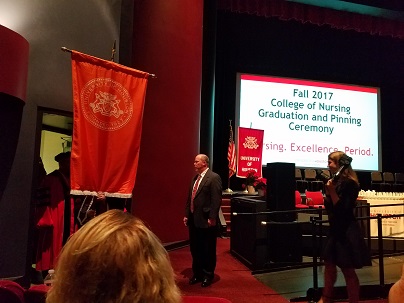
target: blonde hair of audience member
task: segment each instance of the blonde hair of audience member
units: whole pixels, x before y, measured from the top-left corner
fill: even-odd
[[[130,214],[114,209],[106,212],[89,221],[68,240],[61,253],[55,270],[56,274],[56,279],[48,294],[46,303],[85,303],[89,302],[106,303],[166,302],[171,303],[181,302],[181,295],[175,282],[174,275],[167,253],[160,241],[141,221]]]
[[[401,276],[401,278],[392,285],[389,291],[388,296],[388,303],[400,303],[404,302],[404,265],[402,265]]]

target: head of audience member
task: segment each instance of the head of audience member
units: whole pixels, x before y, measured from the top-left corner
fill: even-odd
[[[69,176],[70,174],[70,164],[71,152],[62,152],[64,153],[59,153],[59,154],[55,156],[55,161],[58,162],[59,166],[59,171],[63,173],[65,176]]]
[[[388,303],[399,303],[403,302],[404,298],[404,265],[402,265],[401,274],[401,278],[392,285],[389,291],[388,296]]]
[[[168,254],[157,237],[145,226],[143,222],[132,215],[116,209],[112,209],[92,219],[71,237],[62,250],[55,270],[56,278],[54,283],[47,296],[46,303],[85,303],[89,302],[110,303],[163,302],[168,303],[181,302],[180,292],[175,282],[174,273],[169,260]]]

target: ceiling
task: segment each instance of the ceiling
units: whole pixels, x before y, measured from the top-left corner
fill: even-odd
[[[316,6],[329,8],[342,11],[346,11],[354,13],[369,15],[388,19],[404,21],[404,0],[351,0],[347,1],[335,0],[288,0],[286,1],[296,2],[304,4]]]
[[[287,0],[287,1],[300,3],[315,6],[356,13],[368,15],[395,20],[404,21],[404,0],[351,0],[347,1],[335,0]],[[71,136],[72,130],[72,117],[67,117],[62,115],[50,114],[43,114],[43,128],[52,131],[64,133]]]

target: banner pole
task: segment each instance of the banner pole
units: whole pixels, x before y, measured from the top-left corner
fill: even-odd
[[[111,56],[111,60],[113,63],[115,59],[116,47],[116,41],[115,39],[113,44]]]
[[[233,121],[229,119],[229,125],[230,133],[229,140],[228,153],[227,157],[229,162],[228,165],[229,170],[228,179],[228,187],[225,191],[225,192],[230,193],[234,192],[230,189],[230,180],[231,176],[235,173],[230,174],[231,168],[231,162],[234,161],[234,153],[235,155],[234,148],[235,150],[234,142],[232,126],[231,122]]]
[[[115,63],[114,60],[115,55],[116,51],[115,44],[116,46],[116,41],[115,39],[114,45],[112,49],[112,54],[111,61]],[[71,53],[74,51],[65,47],[61,47],[61,49],[62,51]],[[158,77],[154,74],[150,73],[148,73],[149,77],[152,78],[156,79]]]
[[[228,177],[228,187],[225,191],[225,192],[230,193],[234,192],[230,189],[230,177]]]

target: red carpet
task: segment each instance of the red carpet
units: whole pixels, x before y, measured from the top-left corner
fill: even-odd
[[[177,283],[183,295],[192,296],[204,296],[225,298],[234,303],[256,303],[260,302],[281,303],[286,303],[290,301],[283,297],[254,278],[250,270],[230,254],[230,239],[224,239],[218,238],[217,245],[217,266],[213,283],[210,287],[202,288],[200,284],[192,285],[188,285],[188,279],[192,276],[190,251],[188,246],[180,249],[174,250],[169,252],[171,262],[177,277]],[[386,298],[381,300],[361,301],[361,303],[388,303]]]
[[[230,239],[224,239],[218,238],[217,245],[217,266],[214,280],[212,285],[206,288],[202,288],[200,284],[192,285],[188,285],[188,279],[192,276],[190,251],[188,247],[183,248],[169,252],[170,258],[175,272],[177,276],[177,283],[184,295],[193,295],[202,296],[219,297],[228,299],[234,303],[256,303],[260,302],[283,303],[290,302],[273,291],[254,278],[250,270],[241,263],[230,254]]]

